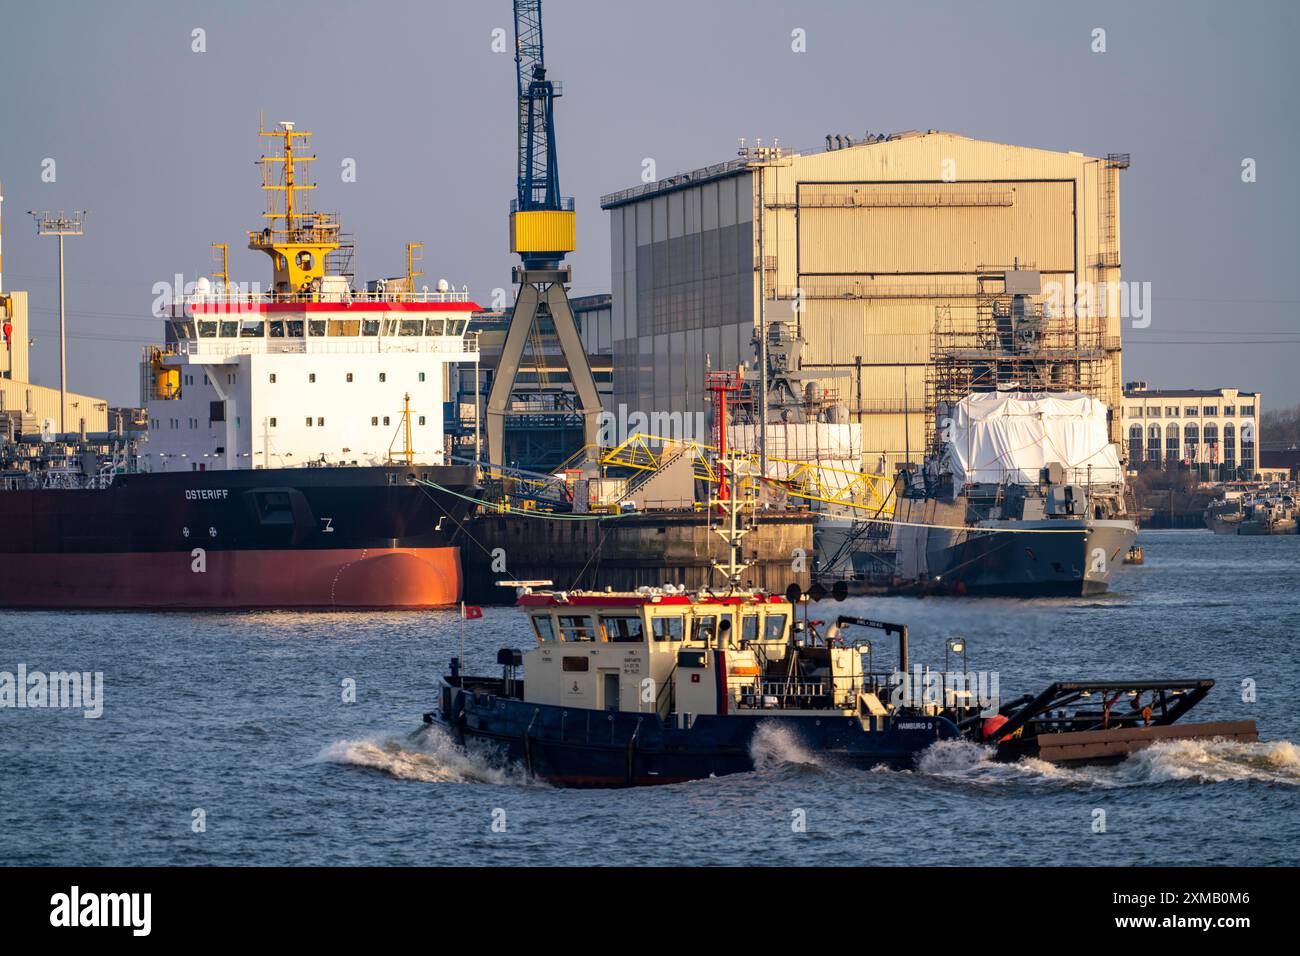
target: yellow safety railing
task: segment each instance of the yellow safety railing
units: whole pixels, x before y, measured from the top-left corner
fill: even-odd
[[[891,492],[893,481],[887,476],[861,471],[853,471],[810,462],[768,456],[768,469],[779,476],[767,479],[784,489],[791,497],[887,516],[894,514]],[[621,443],[600,453],[601,467],[618,467],[641,471],[655,471],[683,452],[693,457],[696,479],[717,483],[719,478],[715,463],[716,446],[701,443],[676,441],[658,436],[636,433]],[[759,455],[751,453],[737,454],[738,459],[747,465],[741,483],[742,490],[757,478]],[[573,462],[589,451],[585,447],[568,461]]]

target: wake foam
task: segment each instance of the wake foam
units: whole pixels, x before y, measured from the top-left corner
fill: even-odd
[[[790,766],[807,767],[820,767],[820,760],[806,749],[795,732],[791,728],[776,722],[764,721],[758,725],[750,742],[750,755],[757,771],[772,770]]]
[[[523,768],[497,766],[484,754],[467,750],[457,745],[442,728],[430,725],[403,738],[387,737],[338,741],[325,747],[318,756],[317,761],[355,766],[376,770],[398,779],[429,783],[483,783],[504,785],[528,782]]]
[[[1039,783],[1078,787],[1132,787],[1183,782],[1203,784],[1251,781],[1280,785],[1300,786],[1300,748],[1288,741],[1246,743],[1226,740],[1165,740],[1133,753],[1117,765],[1064,767],[1035,758],[1023,758],[1011,764],[994,761],[994,748],[963,740],[945,740],[934,743],[923,752],[917,763],[917,772],[929,777],[981,784]]]
[[[1273,741],[1249,743],[1223,740],[1178,740],[1158,743],[1129,757],[1116,768],[1118,774],[1137,783],[1161,783],[1175,781],[1188,781],[1200,783],[1220,783],[1238,781],[1255,781],[1300,787],[1300,749],[1288,741]]]

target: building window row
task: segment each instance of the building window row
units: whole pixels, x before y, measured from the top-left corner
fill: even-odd
[[[1219,407],[1214,405],[1205,406],[1166,406],[1162,408],[1150,406],[1126,409],[1126,416],[1132,418],[1178,418],[1182,412],[1182,417],[1198,418],[1203,417],[1220,417]],[[1222,417],[1254,417],[1254,405],[1233,406],[1225,404],[1222,411]]]

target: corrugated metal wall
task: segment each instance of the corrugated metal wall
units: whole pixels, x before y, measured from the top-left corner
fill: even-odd
[[[637,199],[611,209],[613,315],[616,400],[643,411],[704,408],[705,397],[699,383],[706,353],[718,368],[753,360],[752,329],[757,325],[759,297],[758,203],[759,175],[763,175],[767,310],[768,320],[799,319],[807,342],[804,365],[843,369],[851,374],[822,380],[823,388],[834,389],[862,425],[865,464],[874,467],[882,450],[891,463],[920,456],[924,435],[925,380],[937,310],[945,306],[973,307],[978,269],[1038,268],[1048,280],[1115,281],[1119,278],[1118,172],[1095,157],[973,140],[950,133],[926,133],[816,154],[788,157],[765,169]],[[752,247],[751,301],[738,313],[713,290],[738,278],[714,258],[685,245],[678,256],[668,249],[672,239],[746,223]],[[1105,185],[1114,218],[1113,235],[1103,238]],[[683,283],[699,280],[701,301],[680,292]],[[1119,339],[1120,318],[1107,319],[1107,334]],[[1112,378],[1116,390],[1123,376],[1115,353]]]

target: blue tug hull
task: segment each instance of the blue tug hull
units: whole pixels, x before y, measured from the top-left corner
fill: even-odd
[[[656,714],[578,709],[524,702],[517,698],[444,685],[439,713],[426,715],[426,720],[438,719],[459,743],[484,751],[496,761],[523,765],[536,778],[564,786],[613,787],[666,784],[755,770],[755,737],[768,730],[784,734],[782,741],[816,759],[863,770],[882,765],[899,769],[912,768],[918,755],[936,741],[962,736],[956,725],[944,717],[907,715],[862,719],[837,713],[773,714],[761,711],[696,716],[688,723],[680,718],[666,722]]]

